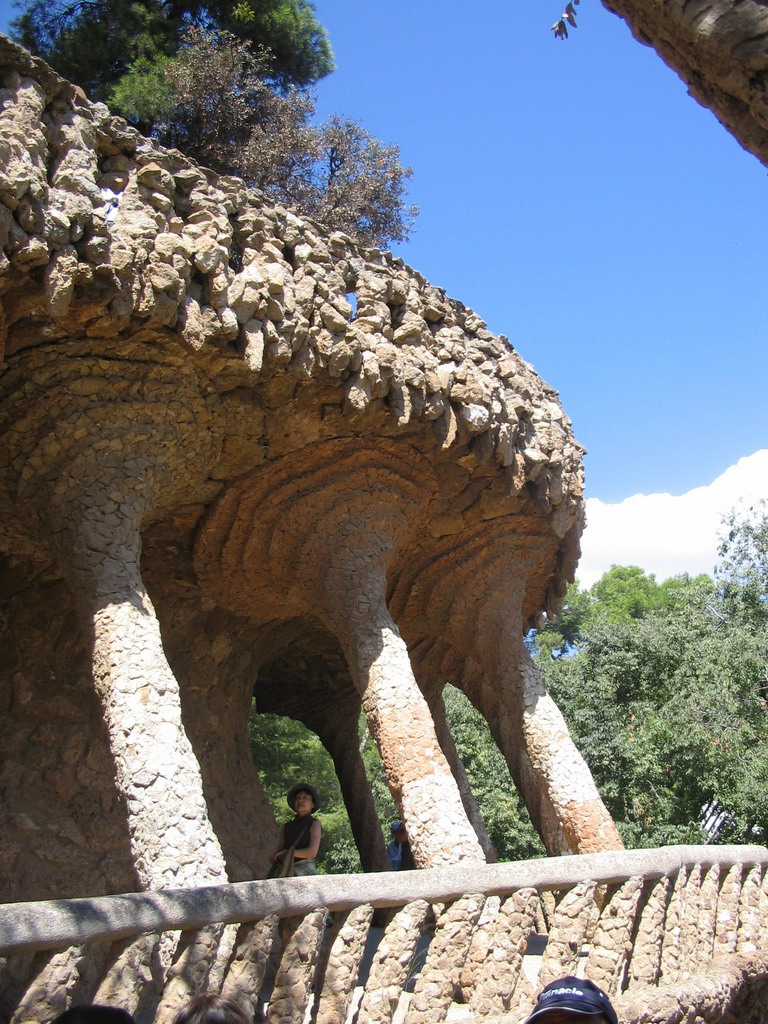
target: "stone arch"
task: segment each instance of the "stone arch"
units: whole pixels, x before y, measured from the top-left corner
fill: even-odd
[[[316,445],[236,483],[224,493],[198,535],[195,566],[205,591],[231,606],[284,617],[312,611],[339,641],[386,769],[393,798],[406,821],[421,823],[411,840],[417,864],[435,865],[453,858],[457,849],[480,860],[482,854],[437,738],[429,709],[415,682],[406,648],[385,603],[389,561],[426,522],[435,488],[427,461],[408,445],[348,439]],[[449,846],[443,824],[446,817],[453,823]]]
[[[342,650],[351,688],[338,696],[339,708],[362,705],[381,749],[392,792],[413,833],[418,863],[437,865],[484,855],[432,721],[443,682],[457,682],[486,715],[551,853],[619,845],[618,837],[520,643],[524,630],[544,613],[555,613],[577,561],[583,514],[581,449],[554,393],[503,337],[492,334],[479,316],[398,260],[271,205],[235,178],[223,178],[151,143],[10,42],[0,40],[5,164],[0,179],[0,606],[13,631],[0,635],[0,699],[10,712],[1,728],[33,736],[40,693],[55,692],[69,723],[78,722],[77,697],[88,691],[89,717],[66,733],[113,762],[115,785],[101,801],[111,819],[81,875],[47,873],[37,896],[102,892],[109,882],[99,861],[128,840],[128,857],[118,877],[149,887],[205,883],[260,873],[275,824],[247,754],[245,714],[262,670],[275,671],[285,649],[317,642],[317,685],[331,684],[333,658]],[[0,856],[23,897],[16,856],[30,827],[41,834],[55,818],[54,839],[40,854],[62,863],[69,852],[56,846],[68,825],[42,809],[44,785],[32,745],[12,747],[30,778],[28,823],[2,790]],[[25,604],[49,609],[52,592],[70,611],[79,641],[71,645],[56,614],[50,639],[22,611]],[[317,708],[316,725],[350,779],[349,742]],[[95,803],[79,800],[72,771],[70,823],[87,831]],[[63,657],[43,651],[49,639]]]

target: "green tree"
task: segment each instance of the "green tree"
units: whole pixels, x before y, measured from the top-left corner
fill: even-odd
[[[489,836],[501,861],[514,861],[547,855],[544,847],[530,820],[528,813],[511,779],[507,764],[493,740],[487,723],[462,692],[451,686],[446,686],[443,693],[449,727]]]
[[[718,551],[720,559],[716,572],[726,606],[731,614],[739,616],[754,624],[758,628],[768,622],[768,502],[763,500],[745,511],[732,511],[724,520],[721,540]]]
[[[314,105],[307,93],[293,89],[282,95],[272,89],[263,75],[263,61],[233,37],[190,29],[178,54],[148,72],[140,65],[130,71],[115,88],[112,97],[116,105],[136,121],[152,117],[155,136],[222,174],[237,174],[273,199],[321,222],[326,228],[346,232],[365,244],[382,246],[406,238],[417,210],[405,203],[406,186],[412,172],[401,165],[397,146],[385,146],[354,122],[337,117],[320,126],[313,123]]]
[[[278,825],[290,819],[291,815],[286,802],[286,794],[296,782],[305,781],[315,786],[321,801],[319,815],[323,828],[323,837],[317,862],[320,873],[356,873],[362,870],[332,759],[316,734],[294,719],[282,716],[257,712],[254,701],[249,719],[250,749],[265,792],[273,807]],[[397,816],[377,747],[361,714],[359,723],[360,749],[385,841],[390,840],[390,826]]]
[[[588,590],[580,589],[578,581],[569,585],[564,599],[562,612],[556,619],[549,621],[533,640],[534,649],[552,656],[566,656],[577,648],[583,639],[584,630],[599,621],[619,623],[642,618],[652,612],[672,608],[680,598],[678,592],[681,585],[688,581],[687,575],[658,583],[654,574],[646,574],[639,566],[613,566]]]
[[[314,786],[320,799],[319,815],[323,828],[323,837],[318,858],[318,870],[322,873],[333,871],[355,872],[361,870],[333,763],[317,736],[296,720],[279,715],[258,713],[253,705],[249,721],[250,748],[265,792],[273,806],[278,825],[291,819],[291,812],[287,805],[286,794],[293,785],[299,782],[307,782]]]
[[[590,592],[593,599],[592,611],[593,617],[605,618],[609,621],[617,622],[641,618],[652,612],[668,606],[672,600],[669,589],[657,583],[654,574],[646,575],[642,569],[636,566],[614,566],[595,583]]]
[[[561,612],[555,619],[549,620],[541,630],[534,635],[530,643],[533,649],[551,658],[565,656],[581,642],[583,630],[590,618],[595,599],[590,591],[580,589],[577,581],[568,585]]]
[[[552,657],[553,639],[538,645],[537,659],[546,681],[594,775],[600,791],[629,846],[652,846],[670,842],[749,841],[768,835],[768,713],[765,699],[768,632],[764,604],[749,597],[750,587],[758,591],[767,579],[758,553],[765,552],[766,519],[731,520],[717,579],[681,577],[658,584],[650,575],[642,579],[634,566],[618,573],[615,567],[591,588],[576,631],[569,625],[569,635],[577,637],[567,656]]]
[[[317,736],[295,720],[277,715],[257,713],[254,705],[249,722],[251,751],[265,791],[273,806],[278,824],[291,818],[285,799],[287,791],[298,781],[308,781],[316,787],[322,801],[319,817],[323,825],[323,839],[317,866],[322,873],[354,873],[362,870],[332,761]],[[516,860],[545,855],[545,851],[510,777],[507,765],[491,737],[487,723],[460,691],[448,685],[444,692],[448,722],[488,832],[501,860]],[[399,815],[391,796],[378,750],[361,714],[359,726],[360,750],[385,841],[390,840],[390,827]]]
[[[106,100],[122,78],[141,61],[148,71],[164,58],[171,57],[181,48],[185,31],[191,27],[231,34],[242,40],[265,60],[265,75],[280,89],[309,86],[333,70],[333,55],[328,37],[307,0],[242,0],[237,4],[224,0],[48,0],[30,0],[12,24],[14,35],[22,44],[45,59],[64,76],[82,86],[96,99]]]
[[[411,170],[401,164],[398,147],[379,142],[357,123],[338,116],[321,125],[314,124],[314,104],[307,87],[334,68],[329,43],[307,0],[242,0],[234,5],[223,0],[172,2],[168,0],[31,0],[14,25],[17,38],[140,129],[220,173],[238,175],[273,199],[321,222],[327,229],[344,231],[364,244],[382,247],[407,238],[418,209],[405,201]]]

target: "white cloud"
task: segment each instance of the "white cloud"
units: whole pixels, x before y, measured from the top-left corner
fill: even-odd
[[[668,494],[634,495],[617,504],[608,504],[594,498],[586,501],[587,525],[582,541],[582,556],[576,573],[581,587],[589,587],[613,565],[638,565],[661,580],[680,573],[711,573],[716,562],[718,539],[722,516],[740,503],[747,505],[761,498],[768,498],[768,449],[763,449],[738,461],[710,484],[696,488],[678,496]]]

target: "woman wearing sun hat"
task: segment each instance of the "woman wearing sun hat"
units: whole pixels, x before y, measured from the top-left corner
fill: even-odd
[[[282,860],[288,850],[295,844],[294,853],[294,873],[297,876],[317,874],[316,859],[322,835],[322,827],[319,821],[311,815],[317,809],[318,799],[315,789],[309,784],[301,783],[292,787],[287,796],[288,806],[294,811],[295,817],[281,827],[278,849],[270,858],[272,863]]]

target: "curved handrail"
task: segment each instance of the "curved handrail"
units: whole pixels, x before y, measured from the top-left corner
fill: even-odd
[[[747,863],[768,866],[768,847],[750,846],[677,846],[540,859],[504,864],[458,866],[401,873],[393,872],[250,881],[212,887],[133,893],[99,897],[5,904],[0,912],[0,954],[34,951],[81,943],[120,939],[143,932],[199,928],[209,924],[253,921],[274,914],[283,917],[305,915],[319,906],[340,912],[366,903],[376,907],[398,906],[419,898],[433,902],[450,901],[470,892],[504,896],[526,886],[542,891],[568,889],[587,878],[599,884],[616,884],[638,875],[652,881],[698,863],[704,869],[716,864],[726,867]]]

